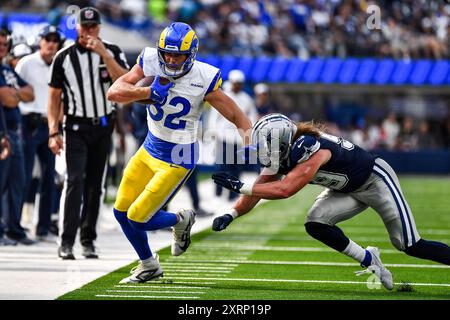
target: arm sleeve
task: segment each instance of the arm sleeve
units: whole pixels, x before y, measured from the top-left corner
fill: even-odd
[[[48,85],[52,87],[61,89],[63,87],[64,77],[63,60],[63,56],[62,54],[58,54],[54,59],[51,66],[49,74],[50,79],[49,80]]]
[[[143,61],[145,50],[145,48],[144,48],[139,55],[136,60],[136,64],[138,64],[143,70]]]
[[[211,92],[216,91],[220,86],[221,88],[222,82],[221,72],[222,71],[218,70],[215,76],[209,86],[205,94],[205,96]]]

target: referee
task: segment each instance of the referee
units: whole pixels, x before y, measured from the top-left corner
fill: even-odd
[[[110,147],[115,118],[114,107],[106,98],[106,93],[112,82],[127,72],[129,67],[123,53],[119,47],[98,38],[100,27],[100,13],[94,7],[87,7],[80,10],[77,22],[77,39],[75,43],[59,51],[53,61],[50,72],[48,110],[49,146],[53,153],[59,155],[64,148],[67,169],[61,201],[60,244],[57,255],[63,259],[74,259],[73,248],[78,227],[80,227],[80,239],[82,247],[82,255],[86,258],[98,258],[94,244],[96,237],[96,226],[99,210],[103,179],[107,157]],[[64,140],[59,129],[59,122],[61,111],[61,96],[64,107],[64,118],[63,122]]]

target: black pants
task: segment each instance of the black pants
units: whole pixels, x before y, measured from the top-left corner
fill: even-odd
[[[46,120],[39,114],[23,115],[22,122],[22,130],[24,141],[25,175],[24,202],[34,203],[36,191],[40,192],[39,211],[39,217],[36,231],[36,235],[47,235],[51,224],[52,204],[54,200],[56,189],[54,180],[55,172],[55,156],[48,147],[48,126]],[[33,170],[35,163],[35,156],[38,157],[41,170],[41,176],[38,180],[38,188],[33,190],[32,186],[33,174]]]
[[[198,169],[194,168],[190,176],[186,182],[186,186],[188,187],[192,202],[192,205],[195,210],[199,209],[200,198],[199,197],[197,183],[198,185],[197,174],[197,170]]]
[[[238,157],[239,157],[238,153],[239,145],[235,144],[228,143],[224,141],[218,141],[216,149],[216,160],[217,170],[226,172],[238,178],[240,177],[242,170],[243,165]],[[229,191],[228,199],[231,200],[238,198],[239,194],[231,191]],[[216,191],[215,189],[216,196],[221,196],[223,188],[216,184]]]
[[[113,124],[102,126],[77,122],[67,120],[65,127],[65,146],[66,154],[67,174],[62,195],[64,203],[62,215],[63,219],[63,228],[61,236],[61,244],[66,245],[73,246],[78,228],[80,226],[80,240],[82,245],[91,244],[97,238],[96,229],[96,225],[99,213],[100,201],[103,185],[103,177],[105,173],[105,166],[111,143],[111,134],[113,130]]]

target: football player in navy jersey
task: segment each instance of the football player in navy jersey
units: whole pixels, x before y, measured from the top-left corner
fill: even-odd
[[[256,145],[258,160],[264,168],[255,183],[244,183],[229,174],[221,172],[212,175],[214,182],[235,192],[243,194],[230,211],[214,220],[212,230],[220,231],[226,228],[236,217],[246,214],[262,199],[283,199],[294,195],[309,183],[321,185],[327,188],[317,198],[307,215],[305,226],[306,230],[312,237],[360,262],[362,267],[367,268],[364,272],[374,272],[386,289],[392,290],[394,284],[391,272],[382,265],[378,248],[374,247],[363,248],[348,238],[335,224],[353,217],[370,206],[380,215],[388,231],[392,244],[399,250],[409,255],[450,265],[450,247],[443,243],[421,239],[416,227],[410,208],[402,193],[398,178],[392,168],[382,159],[341,138],[324,133],[320,126],[305,122],[296,124],[284,115],[272,114],[262,118],[254,125],[252,133],[252,143]]]

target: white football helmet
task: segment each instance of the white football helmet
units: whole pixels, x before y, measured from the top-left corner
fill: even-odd
[[[252,132],[252,144],[256,145],[258,159],[262,166],[266,167],[270,167],[277,170],[280,166],[281,162],[288,158],[293,139],[298,127],[294,122],[284,115],[279,113],[273,113],[265,116],[258,120],[253,127]]]

